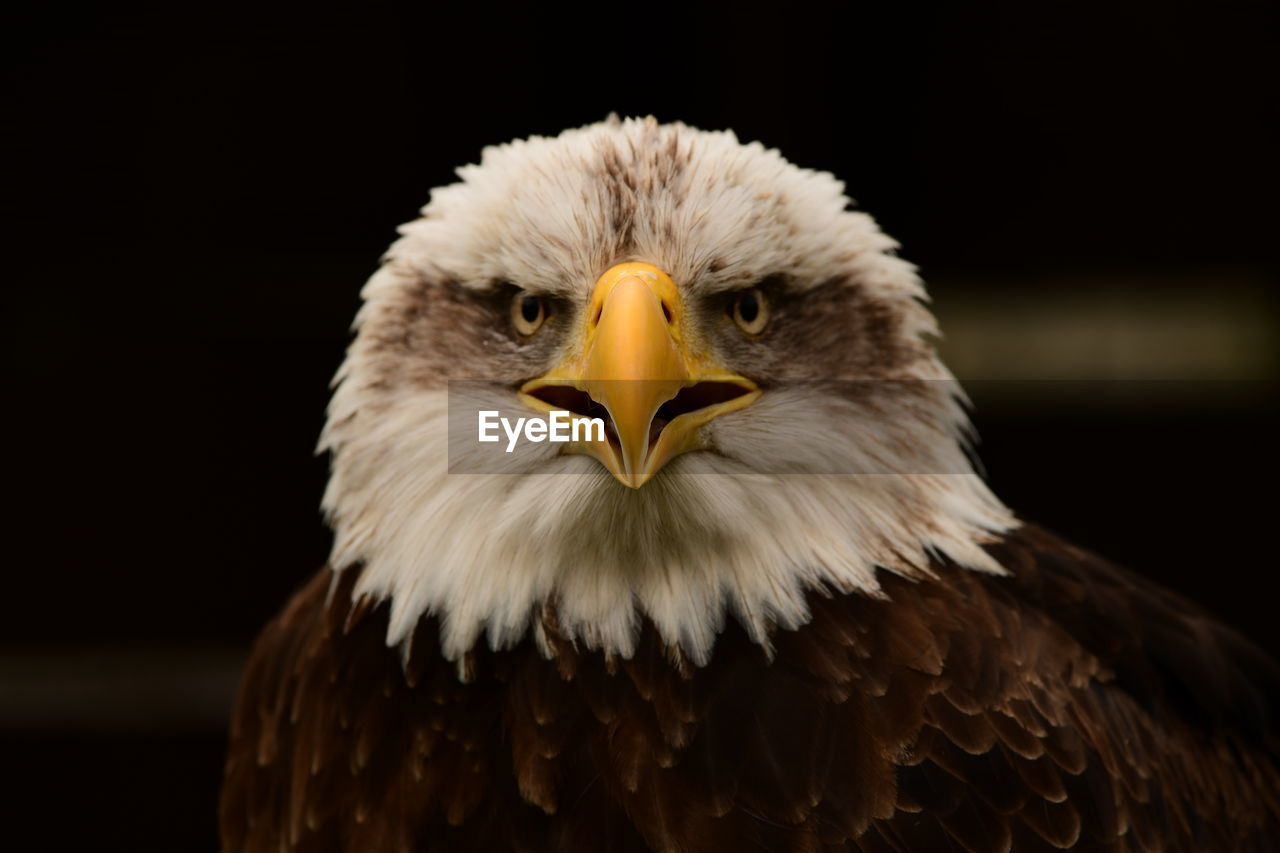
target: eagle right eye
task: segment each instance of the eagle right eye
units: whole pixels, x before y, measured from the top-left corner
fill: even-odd
[[[516,293],[511,304],[511,316],[513,325],[517,333],[522,337],[529,337],[535,334],[545,322],[548,313],[545,300],[539,296],[523,290]]]

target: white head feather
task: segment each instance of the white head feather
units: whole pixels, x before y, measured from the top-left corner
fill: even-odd
[[[842,185],[828,174],[799,169],[758,144],[741,145],[731,133],[704,132],[648,119],[605,123],[485,150],[481,164],[460,169],[461,182],[435,191],[420,220],[408,224],[364,290],[356,338],[341,369],[320,448],[332,453],[332,473],[323,504],[335,532],[333,569],[364,566],[354,595],[390,600],[389,644],[405,642],[425,614],[440,616],[444,653],[456,660],[485,635],[495,648],[541,632],[544,617],[575,642],[628,657],[644,617],[695,663],[706,662],[726,617],[736,618],[761,645],[775,628],[793,628],[807,621],[806,593],[814,588],[878,595],[877,568],[920,578],[939,554],[971,570],[1001,571],[981,546],[1017,523],[971,468],[963,446],[967,422],[953,381],[924,338],[936,330],[913,267],[891,254],[896,245],[865,214],[848,211]],[[873,403],[823,392],[811,383],[780,381],[752,405],[714,420],[706,427],[717,452],[685,453],[639,490],[625,488],[589,457],[558,455],[556,444],[531,445],[503,460],[503,473],[464,473],[468,459],[448,454],[449,387],[442,379],[501,380],[455,387],[476,408],[512,409],[512,381],[538,374],[495,377],[492,368],[523,359],[501,329],[471,327],[424,304],[424,286],[481,293],[500,280],[582,304],[602,271],[630,259],[662,267],[691,299],[748,285],[766,275],[784,275],[800,298],[836,280],[858,289],[862,303],[893,312],[893,347],[910,355],[879,366],[852,362],[808,379],[911,384],[919,393],[880,393]],[[471,361],[441,351],[463,334],[476,341]]]

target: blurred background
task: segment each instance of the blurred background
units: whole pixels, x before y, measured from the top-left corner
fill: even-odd
[[[1263,2],[1023,2],[1009,1],[926,12],[899,4],[786,4],[786,12],[750,13],[739,3],[668,10],[624,5],[578,13],[528,5],[361,2],[339,11],[289,4],[22,5],[3,12],[7,273],[7,481],[10,487],[0,644],[0,745],[10,783],[8,826],[38,830],[52,849],[212,850],[226,720],[241,663],[257,630],[325,559],[330,538],[317,513],[327,462],[313,455],[332,376],[345,348],[359,288],[402,223],[484,145],[596,121],[613,111],[724,129],[778,148],[799,165],[833,171],[923,270],[946,334],[944,353],[973,396],[983,458],[996,491],[1022,514],[1187,594],[1275,654],[1280,645],[1274,618],[1277,332],[1275,42]]]

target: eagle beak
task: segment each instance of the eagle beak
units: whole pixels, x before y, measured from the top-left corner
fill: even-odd
[[[645,263],[626,263],[612,267],[597,280],[568,357],[548,374],[525,383],[519,391],[523,402],[540,411],[565,410],[582,417],[607,416],[605,441],[578,441],[565,445],[565,452],[588,454],[598,459],[622,484],[638,489],[676,455],[708,446],[699,428],[719,415],[742,408],[762,394],[754,382],[726,370],[690,338],[685,306],[673,281],[660,269]]]

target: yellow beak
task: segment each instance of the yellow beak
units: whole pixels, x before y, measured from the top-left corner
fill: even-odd
[[[598,459],[623,484],[638,489],[676,455],[707,446],[699,429],[716,416],[747,406],[762,394],[754,382],[725,370],[702,349],[691,344],[685,308],[675,284],[664,272],[646,263],[624,263],[609,269],[597,281],[568,357],[550,372],[521,386],[521,400],[542,412],[562,409],[584,418],[605,410],[611,423],[604,441],[582,441],[566,445],[566,452],[588,454]]]

